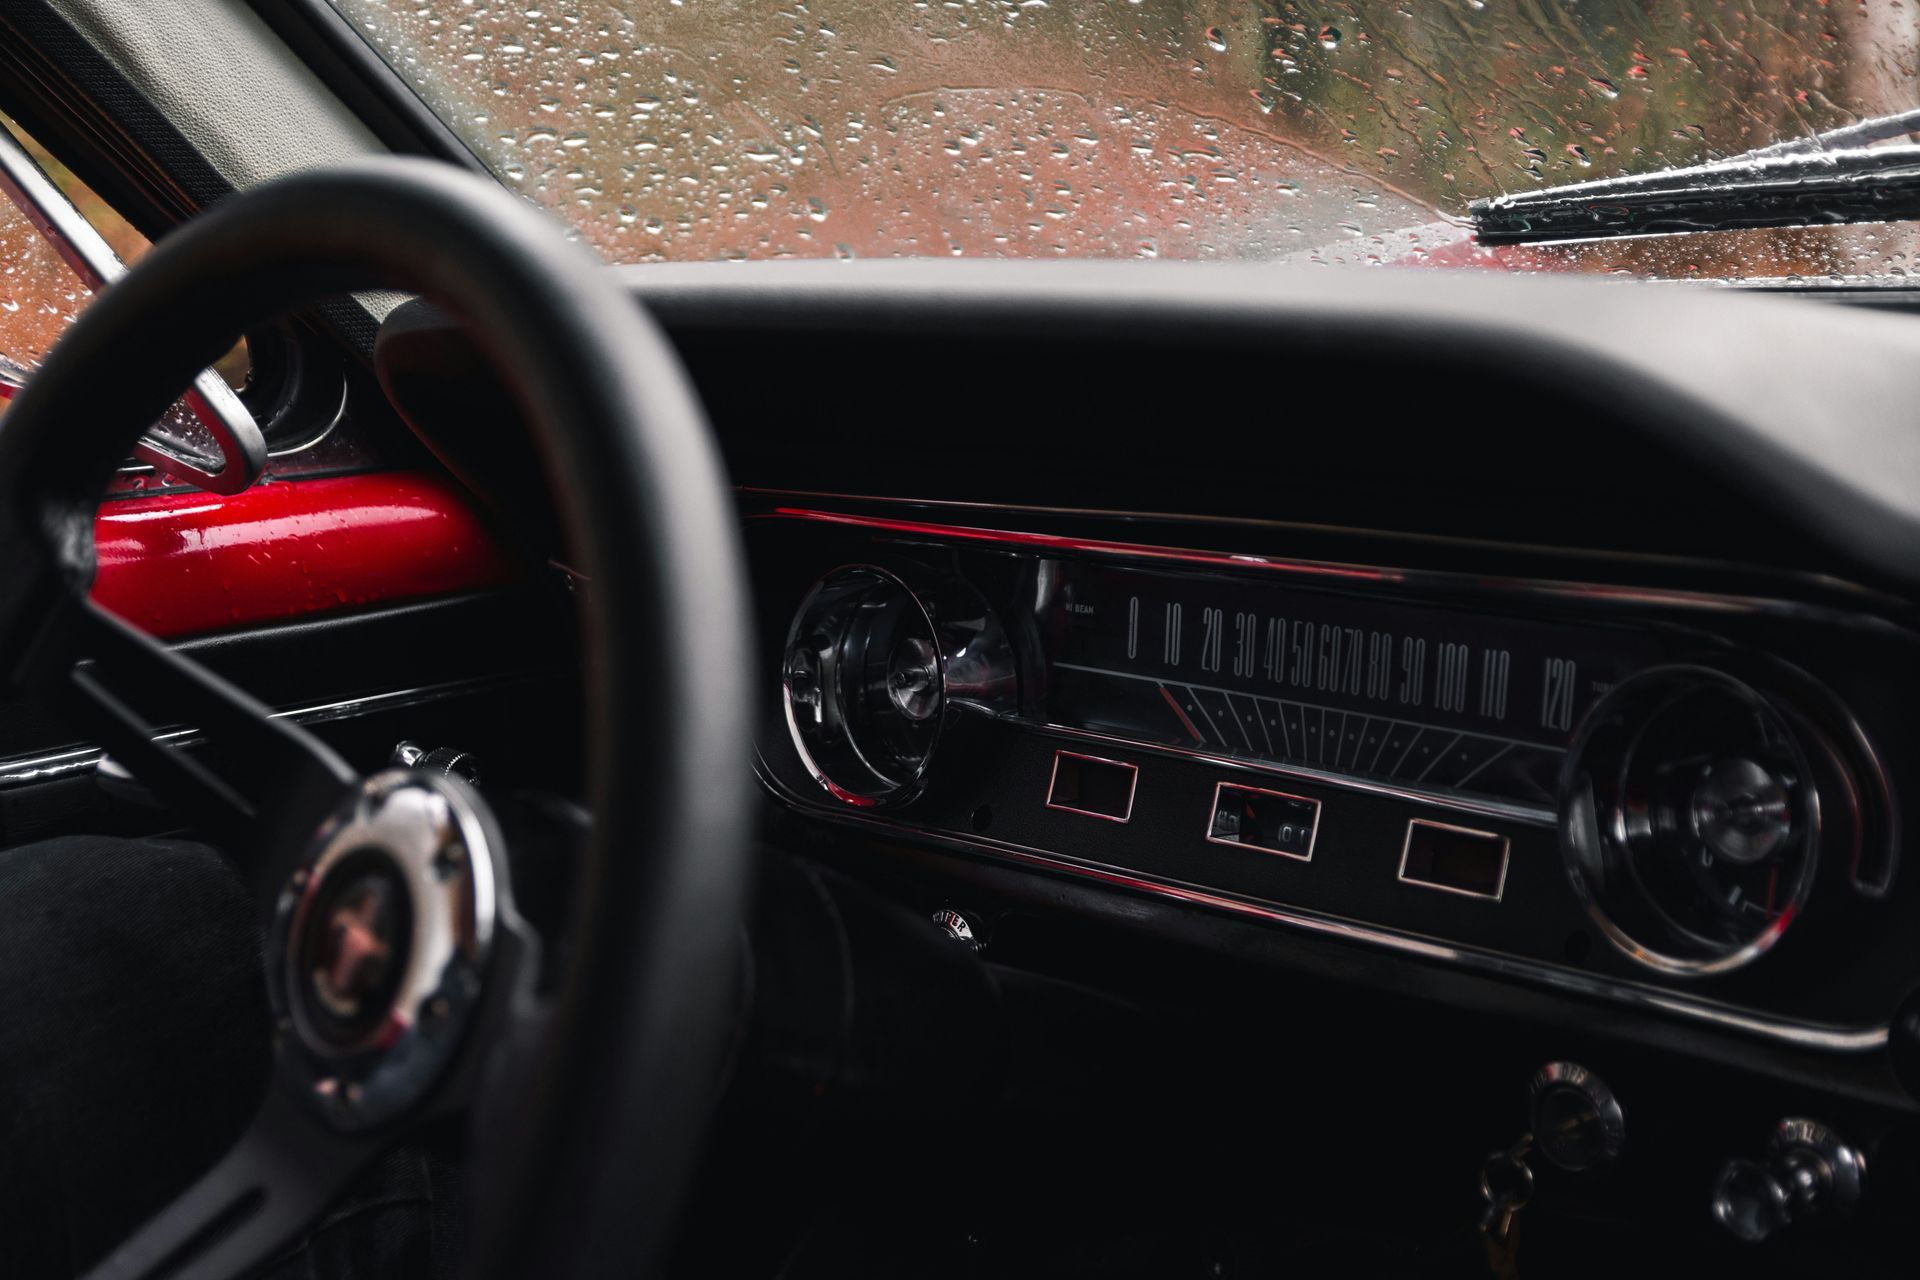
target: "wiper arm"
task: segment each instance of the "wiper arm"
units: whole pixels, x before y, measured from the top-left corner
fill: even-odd
[[[1773,143],[1724,160],[1719,163],[1781,155],[1843,150],[1910,135],[1920,132],[1920,108],[1912,108],[1902,112],[1874,118],[1799,138]]]
[[[1489,245],[1599,237],[1920,219],[1920,145],[1869,145],[1920,131],[1919,109],[1775,144],[1706,164],[1571,184],[1475,201],[1468,208],[1478,240]]]

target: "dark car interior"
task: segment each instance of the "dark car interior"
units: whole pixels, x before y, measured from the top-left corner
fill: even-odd
[[[1899,281],[1708,285],[1519,272],[1162,261],[608,262],[480,165],[333,5],[25,0],[0,9],[0,112],[152,242],[129,270],[63,253],[96,295],[19,380],[0,416],[0,894],[0,1260],[21,1277],[1048,1277],[1912,1275],[1920,1184],[1920,884],[1904,850],[1920,767],[1920,308]],[[235,393],[205,381],[240,336],[253,369]],[[28,169],[0,154],[0,187],[49,208]],[[63,232],[46,214],[0,254]]]

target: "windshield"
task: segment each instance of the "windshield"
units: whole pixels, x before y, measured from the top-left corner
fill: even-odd
[[[600,252],[616,262],[832,256],[1160,257],[1577,270],[1671,277],[1903,277],[1920,239],[1904,224],[1731,232],[1498,249],[1472,244],[1464,215],[1473,198],[1708,160],[1914,106],[1919,9],[1889,0],[1420,0],[1237,3],[1217,0],[332,0],[500,178],[574,224]]]

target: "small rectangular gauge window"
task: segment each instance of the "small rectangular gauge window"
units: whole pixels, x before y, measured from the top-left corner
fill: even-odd
[[[1503,894],[1509,858],[1509,840],[1503,836],[1415,818],[1409,822],[1398,879],[1404,882],[1457,894],[1499,901]]]
[[[1138,774],[1137,766],[1123,762],[1057,750],[1046,803],[1049,807],[1120,823],[1130,820]]]
[[[1216,787],[1206,838],[1209,842],[1246,848],[1305,861],[1311,859],[1320,807],[1319,801],[1291,794],[1221,782]]]

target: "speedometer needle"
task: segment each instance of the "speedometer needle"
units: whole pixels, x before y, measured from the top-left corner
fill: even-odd
[[[1208,744],[1208,739],[1202,735],[1165,685],[1158,685],[1161,694],[1182,724],[1197,743],[1204,745]]]

